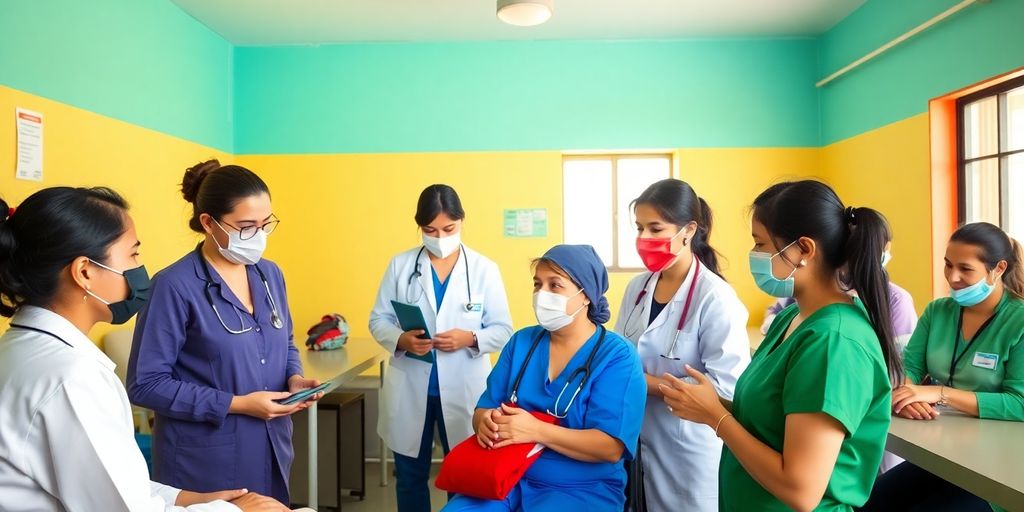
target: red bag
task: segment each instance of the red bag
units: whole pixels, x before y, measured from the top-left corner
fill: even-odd
[[[543,449],[540,445],[527,443],[511,445],[496,449],[481,448],[474,434],[459,444],[445,457],[435,484],[438,489],[481,499],[500,500],[505,498],[539,456]],[[558,419],[549,414],[541,412],[530,412],[533,416],[547,423],[556,424]],[[506,404],[512,408],[516,405]]]

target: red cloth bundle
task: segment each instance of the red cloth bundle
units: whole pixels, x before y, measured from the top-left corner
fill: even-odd
[[[539,445],[531,443],[510,445],[497,449],[482,448],[476,439],[476,435],[472,435],[454,448],[445,458],[435,484],[437,488],[453,493],[460,494],[482,499],[500,500],[506,497],[540,455],[543,449],[534,450]],[[558,419],[549,414],[538,412],[530,412],[533,416],[547,423],[556,424]]]

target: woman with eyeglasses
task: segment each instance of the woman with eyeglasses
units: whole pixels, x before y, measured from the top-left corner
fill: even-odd
[[[199,490],[243,487],[289,504],[288,478],[293,459],[291,414],[310,406],[309,402],[283,406],[275,402],[294,392],[320,384],[304,377],[297,349],[293,343],[293,326],[280,267],[262,257],[268,236],[280,222],[272,212],[270,192],[264,181],[248,169],[234,165],[222,166],[214,159],[187,169],[182,182],[182,195],[194,207],[188,227],[206,236],[195,249],[154,276],[151,299],[138,318],[127,373],[127,390],[132,403],[153,410],[156,417],[153,442],[154,477],[173,486]]]
[[[637,231],[636,248],[648,272],[636,276],[627,286],[615,329],[636,344],[647,382],[647,393],[652,399],[647,403],[640,440],[640,467],[631,469],[631,504],[634,512],[675,510],[712,512],[718,510],[718,467],[722,443],[709,428],[698,423],[679,419],[664,407],[659,386],[663,374],[685,377],[685,364],[706,373],[722,396],[731,400],[736,381],[750,362],[750,347],[746,327],[748,313],[733,289],[720,275],[717,252],[709,245],[712,223],[712,210],[685,181],[667,178],[651,185],[633,203]],[[679,478],[679,467],[686,467],[686,478]]]
[[[521,329],[512,336],[488,378],[486,390],[477,402],[473,420],[477,443],[482,447],[495,449],[514,444],[542,444],[543,450],[505,499],[490,500],[458,495],[444,508],[444,512],[508,512],[517,511],[558,512],[621,512],[625,501],[626,473],[623,462],[634,458],[647,394],[643,375],[636,351],[628,340],[604,327],[610,316],[607,299],[608,275],[602,260],[590,245],[557,245],[534,263],[533,303],[538,325]],[[545,413],[557,419],[554,425],[541,420],[530,413]],[[680,466],[676,473],[683,476],[693,468]]]
[[[456,191],[448,185],[434,184],[421,191],[414,219],[422,235],[422,244],[394,256],[386,270],[370,317],[369,328],[375,340],[391,354],[383,388],[378,427],[380,436],[395,455],[397,507],[399,512],[430,512],[429,482],[435,426],[444,452],[471,435],[473,407],[483,390],[491,365],[489,354],[500,351],[512,333],[512,323],[505,291],[497,264],[467,247],[460,241],[465,213]],[[428,330],[402,330],[393,302],[417,306],[422,314]]]

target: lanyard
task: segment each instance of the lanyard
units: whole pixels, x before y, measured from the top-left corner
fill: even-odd
[[[946,382],[946,386],[953,387],[953,380],[957,366],[970,349],[971,345],[964,337],[965,346],[958,356],[957,351],[957,346],[962,336],[962,328],[964,311],[961,307],[954,337],[954,343],[951,358],[948,378]],[[998,308],[979,328],[970,341],[973,342],[978,339],[995,318],[998,313]]]
[[[598,350],[605,338],[606,330],[604,326],[598,326],[601,331],[599,338],[582,367],[578,368],[572,372],[563,387],[563,393],[568,385],[579,373],[583,373],[583,377],[573,397],[574,399],[590,375],[590,370],[591,364]],[[514,382],[509,401],[515,405],[518,401],[518,389],[533,354],[543,336],[548,331],[541,329],[533,341],[521,368],[520,369]],[[571,405],[572,401],[570,399],[570,404],[566,406],[566,410]]]
[[[74,348],[72,345],[59,336],[51,332],[41,329],[29,326],[11,323],[9,327],[25,330],[31,331],[50,336],[60,341],[69,347]]]

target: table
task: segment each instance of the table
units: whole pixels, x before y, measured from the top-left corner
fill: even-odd
[[[338,377],[342,386],[356,378],[362,373],[376,365],[380,366],[381,387],[383,387],[384,378],[388,356],[387,352],[371,338],[350,338],[343,348],[337,350],[321,351],[310,351],[303,348],[299,349],[305,378],[317,379],[323,382]],[[307,411],[309,445],[308,483],[308,507],[315,510],[318,506],[317,427],[317,406],[315,402]],[[387,486],[386,446],[381,441],[381,486]]]
[[[1024,423],[1019,422],[978,419],[944,407],[941,416],[933,421],[913,420],[894,417],[889,430],[887,450],[934,474],[1010,511],[1024,511],[1024,473],[1021,469],[1021,463],[1024,459]]]

